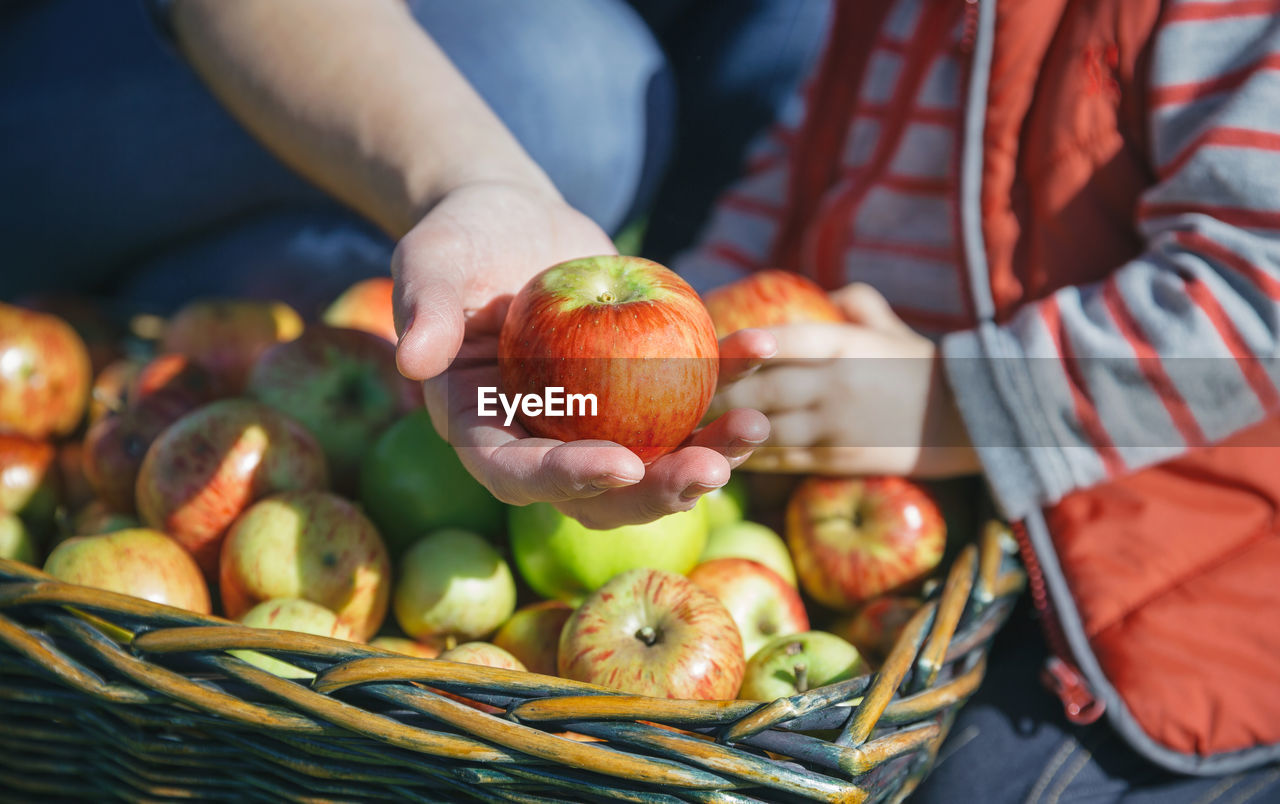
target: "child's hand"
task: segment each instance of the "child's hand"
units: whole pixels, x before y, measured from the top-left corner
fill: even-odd
[[[772,432],[768,445],[747,461],[746,468],[762,471],[845,474],[889,474],[934,477],[973,473],[981,470],[939,365],[934,344],[902,323],[879,294],[867,285],[851,285],[832,295],[853,324],[798,324],[770,329],[778,343],[778,354],[752,375],[723,389],[713,404],[713,413],[735,408],[754,408],[769,416]]]

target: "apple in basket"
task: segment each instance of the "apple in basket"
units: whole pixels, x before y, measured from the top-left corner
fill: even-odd
[[[803,591],[822,604],[837,611],[850,611],[874,596],[914,585],[932,573],[942,559],[945,546],[945,524],[937,506],[920,486],[900,477],[807,477],[793,493],[786,508],[786,535]]]
[[[866,667],[856,648],[844,640],[827,632],[813,631],[806,633],[776,637],[764,645],[748,662],[741,690],[741,698],[767,701],[802,693],[814,688],[855,677],[865,671]]]
[[[531,604],[516,611],[501,627],[493,638],[493,644],[515,656],[529,671],[546,675],[555,675],[557,671],[557,660],[560,635],[573,610],[570,606],[556,599]]]
[[[514,578],[508,565],[489,542],[480,535],[457,529],[445,529],[426,536],[410,547],[399,560],[399,573],[393,593],[393,607],[397,622],[406,634],[416,639],[455,637],[460,640],[478,640],[491,633],[510,617],[515,608],[516,592]]]
[[[700,561],[705,562],[715,559],[733,557],[749,559],[769,567],[790,584],[795,587],[797,582],[793,561],[785,542],[774,530],[760,523],[744,520],[710,530]]]
[[[191,556],[177,543],[161,532],[143,527],[98,535],[73,537],[59,544],[46,559],[44,570],[60,580],[134,596],[204,614],[210,613],[210,596],[202,574]]]
[[[304,598],[332,610],[357,641],[364,641],[377,632],[386,614],[391,588],[391,568],[385,546],[373,524],[353,504],[332,493],[312,490],[277,493],[249,506],[230,527],[220,553],[220,592],[225,616],[236,619],[262,601],[275,598]]]
[[[372,277],[354,283],[327,307],[321,319],[330,326],[362,330],[379,336],[394,344],[398,340],[393,317],[393,280],[389,277]]]
[[[763,270],[706,293],[705,302],[715,326],[717,337],[724,337],[736,331],[751,327],[767,327],[804,322],[841,322],[847,320],[841,311],[818,285],[801,275],[781,270]]]
[[[9,559],[33,565],[39,560],[39,545],[24,521],[16,514],[0,511],[0,559]]]
[[[202,299],[191,302],[179,310],[165,325],[160,351],[185,354],[212,374],[221,389],[228,393],[240,393],[251,368],[263,351],[276,343],[291,340],[303,331],[303,320],[293,308],[282,302],[241,299]]]
[[[264,601],[246,612],[240,620],[242,624],[250,627],[290,631],[351,641],[353,636],[349,629],[341,623],[335,613],[314,602],[297,598],[282,598]],[[255,651],[231,650],[232,654],[261,669],[286,678],[301,678],[310,677],[311,673],[279,659]]]
[[[165,430],[149,447],[139,472],[136,489],[137,510],[144,523],[167,533],[190,551],[205,573],[211,577],[217,570],[218,553],[227,528],[244,509],[258,499],[280,491],[323,488],[327,485],[327,471],[321,447],[302,425],[265,405],[244,398],[218,400],[192,411]]]
[[[614,688],[628,693],[670,698],[715,700],[735,698],[745,669],[741,634],[731,615],[717,599],[685,577],[661,570],[637,569],[620,574],[586,598],[569,619],[562,632],[558,655],[559,674],[564,677]]]
[[[0,431],[11,432],[37,439],[67,435],[78,426],[85,413],[92,379],[92,370],[87,349],[82,339],[66,321],[54,315],[37,312],[0,302]]]
[[[709,407],[718,378],[718,345],[711,320],[695,291],[675,273],[654,262],[638,258],[607,255],[572,260],[548,268],[531,279],[513,298],[503,325],[498,346],[502,396],[479,400],[481,414],[499,416],[509,400],[521,425],[535,436],[560,440],[598,439],[625,445],[647,463],[678,447],[692,432]]]
[[[46,531],[52,526],[58,502],[56,450],[50,443],[15,434],[0,434],[0,513],[6,512],[22,517],[28,525],[38,531]]]
[[[894,595],[884,595],[872,599],[859,608],[855,614],[844,617],[830,626],[829,630],[854,644],[865,657],[878,662],[884,659],[895,644],[899,636],[923,601],[917,597]]]
[[[768,567],[747,559],[729,557],[698,564],[688,575],[690,580],[717,598],[731,614],[742,634],[744,654],[748,659],[769,640],[777,636],[809,631],[809,619],[798,590]]]
[[[438,658],[449,661],[520,671],[526,671],[524,664],[509,652],[491,643],[475,641],[463,643],[442,653]]]

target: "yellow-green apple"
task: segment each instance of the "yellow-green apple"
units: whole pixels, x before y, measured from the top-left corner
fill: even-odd
[[[393,280],[389,277],[372,277],[357,282],[351,286],[328,306],[322,316],[322,321],[331,326],[362,330],[382,337],[393,344],[397,342],[393,313]]]
[[[386,614],[391,588],[391,568],[387,551],[374,525],[355,505],[328,491],[309,490],[278,493],[252,504],[232,523],[220,552],[219,587],[225,616],[235,619],[262,601],[277,598],[303,598],[332,610],[357,641],[365,641],[376,633]]]
[[[0,432],[11,432],[37,439],[67,435],[77,427],[85,414],[92,377],[90,360],[84,341],[67,322],[57,316],[33,311],[0,302]]]
[[[885,658],[896,642],[898,637],[916,611],[922,604],[921,599],[909,596],[885,595],[873,599],[861,606],[854,614],[840,618],[828,630],[854,644],[866,658],[879,662]]]
[[[347,627],[342,624],[335,613],[314,602],[296,598],[283,598],[264,601],[253,607],[240,618],[241,623],[250,627],[291,631],[352,641],[353,636]],[[311,673],[286,662],[254,651],[235,650],[230,653],[264,670],[286,678],[299,678],[312,677]]]
[[[381,636],[375,638],[369,642],[369,646],[420,658],[437,658],[445,648],[442,641],[429,640],[424,642],[403,637]]]
[[[740,474],[734,474],[726,484],[703,495],[699,499],[697,505],[704,508],[709,530],[713,530],[744,520],[747,508],[747,496],[746,485]]]
[[[815,600],[836,611],[850,611],[874,596],[915,585],[933,572],[942,558],[945,546],[945,525],[936,505],[922,488],[900,477],[813,477],[807,478],[793,493],[786,510],[787,539],[803,590]]]
[[[414,411],[390,426],[374,444],[365,457],[360,474],[360,498],[369,515],[379,527],[393,556],[398,555],[423,534],[443,528],[460,528],[496,538],[503,533],[506,522],[506,508],[464,468],[455,450],[435,431],[426,409]]]
[[[614,688],[633,694],[683,699],[721,700],[735,698],[746,666],[740,632],[731,615],[717,599],[683,576],[661,570],[637,569],[620,574],[585,599],[564,626],[558,651],[559,676]]]
[[[755,522],[744,520],[711,530],[705,547],[700,558],[700,562],[732,557],[743,558],[758,562],[772,569],[792,586],[797,584],[796,574],[789,550],[781,536],[765,525]]]
[[[508,565],[487,540],[478,534],[458,529],[445,529],[426,536],[412,545],[399,561],[399,573],[393,595],[393,606],[397,621],[406,634],[420,640],[435,637],[453,636],[463,641],[483,638],[497,629],[514,612],[516,595],[514,579]]]
[[[261,403],[239,398],[214,401],[182,417],[158,436],[146,453],[136,482],[137,510],[144,524],[164,531],[190,551],[203,571],[211,577],[216,573],[218,553],[227,528],[246,507],[258,499],[280,491],[324,488],[328,484],[324,455],[314,437],[299,423]]]
[[[855,647],[837,636],[821,631],[811,631],[804,633],[777,637],[760,648],[747,664],[740,695],[743,699],[768,701],[805,692],[811,689],[855,677],[866,670],[865,664]]]
[[[63,581],[117,592],[205,614],[210,612],[210,597],[205,581],[192,557],[177,543],[161,532],[144,527],[97,535],[73,537],[59,544],[46,559],[44,571]]]
[[[187,304],[170,319],[164,329],[161,351],[186,354],[212,374],[221,390],[231,394],[241,393],[251,367],[264,350],[277,343],[292,340],[303,331],[303,321],[295,310],[283,302],[242,299],[201,299]]]
[[[549,600],[528,605],[518,610],[505,622],[494,636],[492,643],[515,656],[529,671],[546,675],[555,675],[557,671],[557,657],[560,635],[573,609],[561,601]]]
[[[696,565],[706,543],[707,533],[704,512],[697,507],[644,524],[624,526],[608,530],[592,530],[545,503],[535,503],[527,506],[510,508],[509,530],[512,555],[521,575],[533,590],[543,596],[575,603],[619,573],[638,568],[650,568],[685,574]]]
[[[43,534],[52,527],[58,502],[57,457],[55,448],[49,443],[14,434],[0,434],[0,513],[11,513],[22,517],[29,527]]]
[[[521,661],[506,650],[491,643],[475,641],[460,644],[440,654],[439,658],[443,660],[499,668],[522,671],[527,669]]]
[[[33,565],[37,563],[39,556],[39,548],[29,529],[20,517],[12,513],[0,511],[0,558],[14,560]]]
[[[510,402],[522,425],[535,436],[560,440],[599,439],[627,446],[647,463],[676,448],[688,437],[708,409],[718,378],[718,344],[709,315],[696,293],[682,278],[659,264],[639,258],[608,255],[571,260],[551,267],[534,276],[514,297],[502,327],[498,349],[503,397],[495,415]],[[555,406],[555,390],[559,388],[564,409]]]
[[[377,336],[363,331],[311,325],[296,339],[270,347],[253,366],[247,382],[246,394],[296,419],[312,432],[323,447],[334,484],[339,489],[354,489],[363,456],[388,426],[422,403],[421,393],[397,370],[394,346]]]
[[[757,272],[706,293],[705,303],[715,325],[717,336],[722,337],[742,329],[753,327],[766,327],[805,322],[839,322],[847,320],[841,311],[818,285],[801,275],[786,271],[772,269]]]
[[[798,590],[765,565],[747,559],[730,557],[714,559],[698,565],[688,574],[690,580],[717,598],[729,612],[738,626],[742,636],[744,654],[748,659],[767,642],[777,636],[809,631],[809,619]]]

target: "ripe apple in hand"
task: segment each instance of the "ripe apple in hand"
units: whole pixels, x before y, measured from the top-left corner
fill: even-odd
[[[84,342],[71,326],[57,316],[36,312],[0,302],[0,432],[11,432],[37,439],[67,435],[76,428],[85,414],[92,377],[90,359]]]
[[[445,528],[459,528],[495,538],[502,534],[506,523],[505,505],[499,501],[466,470],[455,451],[435,430],[425,408],[420,408],[391,425],[378,439],[365,457],[360,474],[360,497],[369,515],[378,526],[393,556],[398,555],[423,534]]]
[[[284,303],[243,299],[203,299],[189,303],[177,312],[166,325],[160,351],[186,354],[213,375],[220,389],[231,394],[239,393],[243,388],[250,369],[261,353],[276,343],[291,340],[303,331],[303,320],[293,308]]]
[[[855,677],[866,670],[865,665],[856,648],[837,636],[821,631],[776,637],[764,645],[748,662],[741,690],[742,699],[768,701],[801,693],[820,686]]]
[[[575,603],[621,572],[639,568],[661,569],[684,575],[696,565],[705,545],[707,536],[704,512],[697,507],[644,524],[624,526],[608,530],[592,530],[546,503],[510,508],[509,530],[512,553],[521,575],[533,590],[543,596]]]
[[[439,659],[457,662],[499,668],[522,671],[526,671],[526,667],[517,658],[507,651],[493,644],[484,642],[465,642],[440,654]]]
[[[855,645],[863,655],[876,661],[882,661],[893,647],[898,637],[916,611],[923,604],[919,598],[905,596],[885,595],[871,600],[859,608],[857,612],[836,622],[829,630]]]
[[[850,611],[868,599],[921,581],[939,565],[945,546],[945,525],[936,505],[925,491],[910,481],[896,477],[809,477],[794,491],[786,510],[787,538],[803,590],[817,601],[837,611]]]
[[[770,528],[759,523],[744,520],[739,522],[711,530],[705,547],[700,558],[700,562],[707,562],[715,559],[732,557],[748,559],[764,565],[774,571],[792,586],[797,584],[796,574],[789,550],[780,536]]]
[[[279,491],[323,488],[328,484],[324,456],[317,442],[303,426],[263,404],[243,399],[226,399],[213,402],[182,417],[157,437],[145,455],[137,480],[137,511],[148,526],[165,531],[192,553],[202,570],[212,577],[217,569],[218,552],[227,527],[253,501]]]
[[[389,277],[373,277],[356,282],[329,305],[322,315],[323,322],[331,326],[362,330],[379,336],[394,344],[399,340],[395,329],[393,310],[393,280]]]
[[[560,635],[573,609],[564,603],[556,600],[547,600],[526,606],[516,611],[501,627],[493,638],[493,644],[510,653],[532,672],[548,675],[555,675],[557,671],[557,658]]]
[[[328,492],[312,490],[285,492],[264,498],[248,507],[231,525],[220,552],[220,592],[225,616],[237,619],[258,603],[275,598],[301,598],[315,602],[334,612],[356,640],[364,641],[378,631],[387,610],[391,587],[391,569],[387,551],[373,524],[351,502]]]
[[[786,271],[772,269],[757,272],[706,293],[705,302],[715,326],[717,337],[723,337],[742,329],[754,327],[767,327],[806,322],[841,322],[847,320],[841,311],[818,285],[801,275]]]
[[[675,449],[690,435],[709,407],[718,378],[718,344],[711,321],[697,294],[682,278],[657,263],[639,258],[610,255],[573,260],[555,265],[532,278],[514,297],[501,330],[498,352],[503,393],[529,395],[540,401],[549,387],[560,387],[566,395],[594,394],[597,402],[595,416],[578,408],[569,415],[533,415],[531,407],[521,403],[518,421],[534,436],[560,440],[599,439],[625,445],[647,463]]]
[[[291,631],[352,641],[353,636],[333,612],[314,602],[295,598],[283,598],[264,601],[246,612],[239,622],[250,627]],[[312,677],[311,673],[286,662],[255,651],[234,650],[229,652],[251,664],[276,675],[287,678],[301,678]]]
[[[797,589],[768,567],[751,560],[730,557],[715,559],[698,565],[689,574],[689,580],[716,597],[730,613],[742,634],[744,654],[748,659],[769,640],[777,636],[809,631],[809,619]]]
[[[420,640],[435,637],[454,636],[461,640],[474,640],[486,636],[500,626],[514,612],[516,593],[514,579],[507,564],[488,541],[476,534],[456,529],[446,529],[424,537],[408,549],[399,562],[399,575],[393,594],[393,606],[397,621],[406,634]]]
[[[632,694],[683,699],[719,700],[735,698],[742,680],[745,664],[741,635],[731,615],[719,601],[683,576],[661,570],[639,569],[619,574],[583,601],[564,627],[558,651],[558,672],[563,677],[619,689]]]
[[[354,488],[361,460],[383,431],[405,413],[423,404],[420,392],[397,370],[394,346],[379,337],[363,331],[311,325],[298,338],[268,348],[253,366],[247,382],[246,394],[296,419],[310,430],[324,450],[332,478],[339,489]]]
[[[73,537],[59,544],[46,559],[44,571],[63,581],[113,591],[204,614],[210,613],[210,597],[203,577],[191,556],[177,543],[160,531],[138,528],[97,535]]]

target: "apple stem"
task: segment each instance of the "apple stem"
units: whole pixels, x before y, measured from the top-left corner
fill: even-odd
[[[803,693],[808,691],[809,687],[809,682],[807,676],[807,664],[800,663],[793,666],[795,681],[795,685],[798,693]]]
[[[651,626],[647,625],[642,627],[637,631],[635,637],[648,646],[653,646],[657,641],[657,631]]]
[[[611,291],[605,290],[600,293],[597,297],[598,302],[606,304],[613,303],[616,297],[614,295]]]

